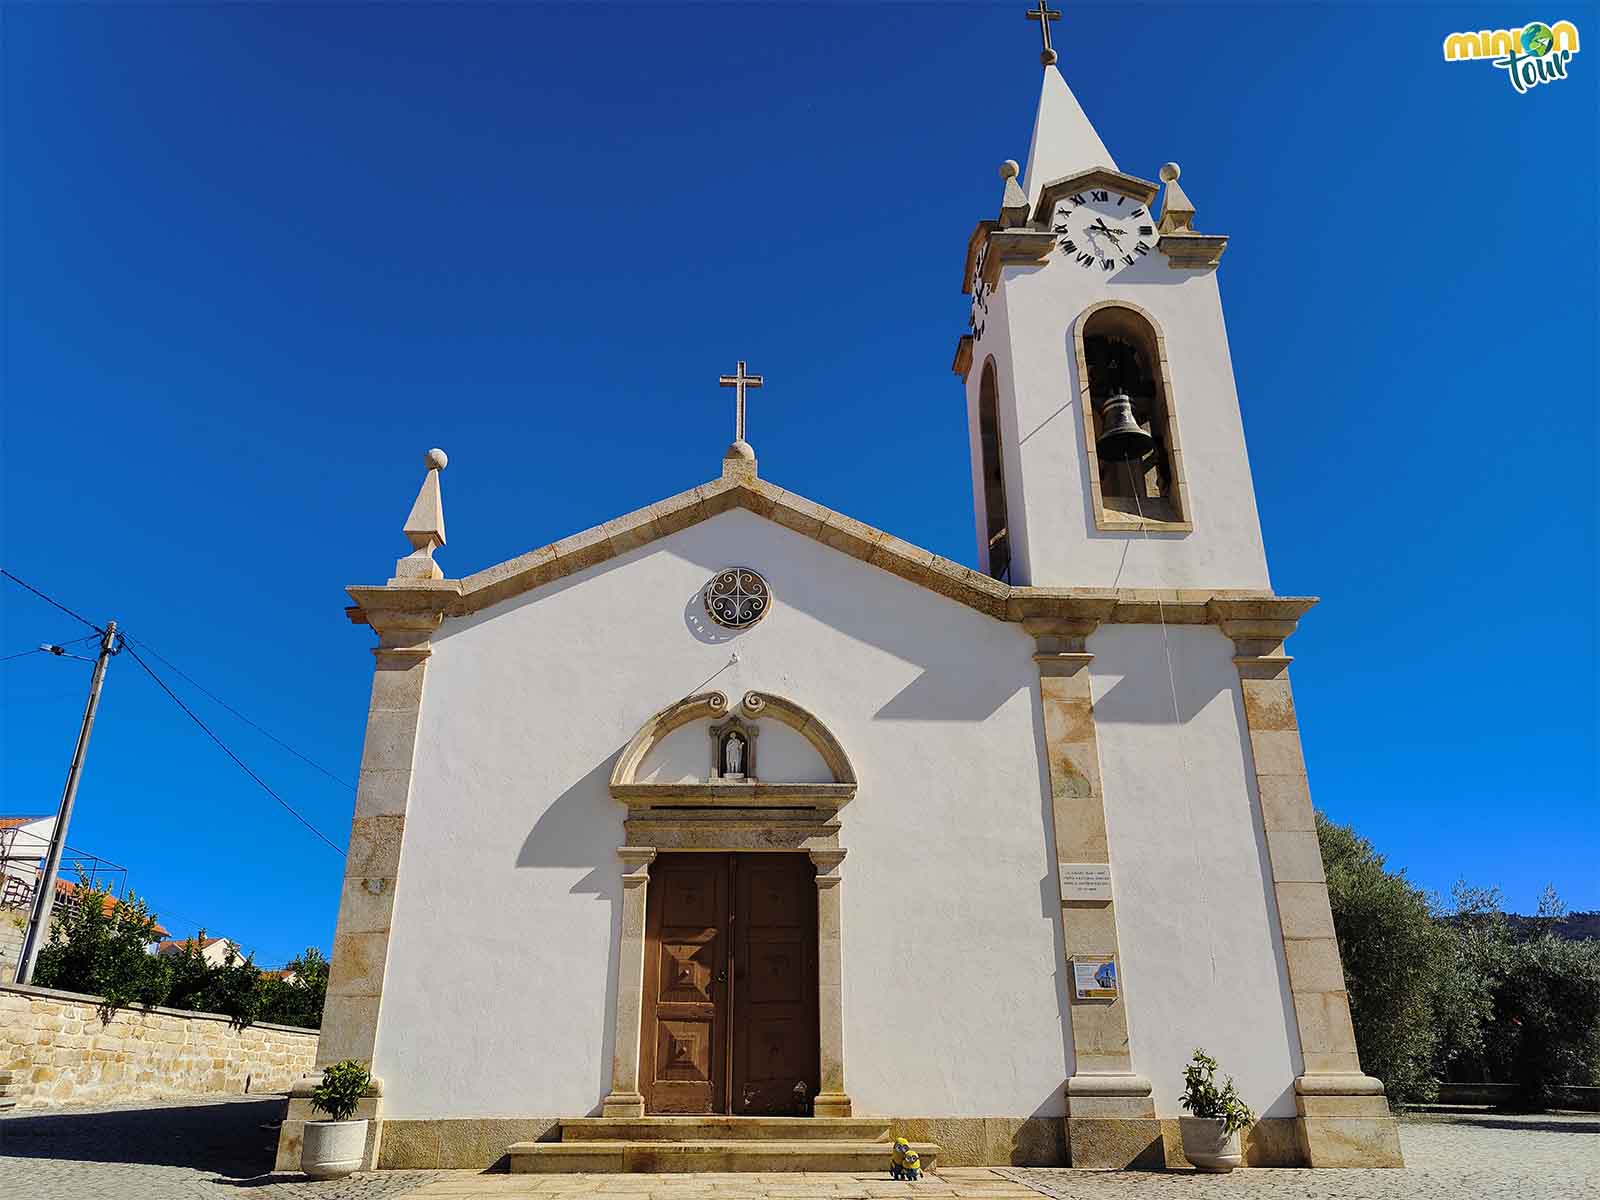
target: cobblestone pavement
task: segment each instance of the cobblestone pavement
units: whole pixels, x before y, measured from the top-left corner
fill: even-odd
[[[1380,1171],[1249,1170],[1218,1177],[1185,1172],[1093,1172],[1038,1168],[951,1168],[915,1184],[890,1182],[884,1175],[823,1174],[517,1176],[457,1171],[371,1173],[322,1184],[270,1173],[274,1133],[264,1128],[282,1113],[282,1100],[249,1098],[27,1111],[0,1116],[0,1195],[40,1200],[291,1200],[379,1200],[403,1196],[416,1200],[516,1199],[561,1200],[891,1200],[917,1193],[929,1200],[1167,1200],[1182,1196],[1216,1200],[1600,1200],[1600,1115],[1552,1115],[1516,1118],[1479,1114],[1408,1118],[1400,1127],[1407,1169]]]
[[[438,1176],[439,1172],[387,1172],[359,1175],[340,1181],[311,1182],[297,1175],[271,1175],[277,1132],[267,1127],[282,1118],[285,1099],[253,1096],[223,1099],[193,1099],[110,1106],[11,1110],[0,1115],[0,1197],[28,1200],[234,1200],[378,1200],[405,1195]]]

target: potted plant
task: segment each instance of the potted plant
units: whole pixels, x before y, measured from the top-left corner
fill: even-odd
[[[1220,1090],[1214,1080],[1219,1063],[1198,1048],[1191,1063],[1185,1070],[1185,1090],[1180,1103],[1191,1115],[1179,1119],[1184,1155],[1197,1170],[1204,1172],[1228,1172],[1243,1164],[1241,1133],[1255,1122],[1255,1116],[1238,1095],[1232,1078],[1228,1077]]]
[[[303,1173],[314,1179],[331,1179],[345,1177],[360,1168],[364,1155],[368,1123],[367,1119],[351,1119],[371,1080],[367,1067],[358,1060],[345,1060],[325,1068],[321,1081],[311,1092],[313,1109],[328,1115],[328,1121],[307,1121],[304,1127],[301,1166]]]

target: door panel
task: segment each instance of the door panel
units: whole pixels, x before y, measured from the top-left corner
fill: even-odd
[[[734,1115],[786,1115],[795,1113],[795,1084],[803,1081],[809,1097],[816,1094],[820,1074],[816,971],[816,901],[815,868],[806,855],[748,854],[738,856],[733,925],[733,1084],[730,1095]]]
[[[661,854],[650,867],[640,1076],[649,1114],[793,1115],[796,1082],[805,1082],[809,1097],[816,1093],[820,1073],[816,980],[816,897],[814,865],[802,854]]]
[[[721,854],[660,855],[651,867],[648,888],[641,1079],[649,1113],[720,1113],[726,1109],[727,980],[726,967],[730,858]]]

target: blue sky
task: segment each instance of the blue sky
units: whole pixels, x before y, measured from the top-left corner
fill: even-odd
[[[1036,31],[1019,0],[997,6],[6,6],[4,564],[94,620],[112,618],[236,708],[345,780],[357,775],[372,635],[345,622],[343,586],[387,578],[428,445],[447,448],[448,572],[465,574],[712,477],[729,436],[730,404],[714,378],[742,356],[769,379],[750,407],[764,477],[963,562],[975,560],[962,392],[948,365],[967,310],[958,279],[968,232],[999,205],[998,162],[1025,157],[1039,83]],[[1566,79],[1518,96],[1493,66],[1442,61],[1445,33],[1566,17],[1600,38],[1597,8],[1248,6],[1070,5],[1055,34],[1066,76],[1123,169],[1148,177],[1176,158],[1204,229],[1232,235],[1220,280],[1274,581],[1280,592],[1324,597],[1292,642],[1314,799],[1433,889],[1464,875],[1529,910],[1548,881],[1575,907],[1600,908],[1595,753],[1596,48],[1579,52]],[[175,930],[203,923],[275,961],[332,938],[341,862],[251,783],[125,657],[113,662],[70,840],[123,865]],[[38,654],[4,663],[4,810],[47,811],[58,799],[89,668]],[[311,821],[343,845],[354,796],[163,671],[208,723]],[[6,583],[0,655],[87,631]]]

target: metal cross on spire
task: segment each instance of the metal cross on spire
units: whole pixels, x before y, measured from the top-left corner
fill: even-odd
[[[1049,23],[1060,19],[1062,15],[1060,11],[1051,9],[1047,6],[1047,0],[1037,0],[1037,8],[1024,13],[1027,19],[1039,21],[1043,48],[1041,54],[1041,62],[1046,66],[1056,63],[1058,56],[1052,47]]]
[[[736,388],[736,441],[745,442],[746,412],[746,391],[753,388],[757,389],[763,386],[764,380],[762,376],[748,374],[746,361],[739,360],[735,375],[721,375],[719,379],[720,386]]]

